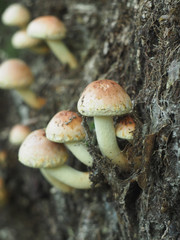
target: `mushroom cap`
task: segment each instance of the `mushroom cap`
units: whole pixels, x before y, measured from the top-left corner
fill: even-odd
[[[127,113],[131,111],[132,107],[131,99],[128,95],[119,84],[111,80],[103,79],[105,80],[98,80],[91,83],[86,87],[81,96],[78,102],[78,110],[82,115],[89,116],[111,116],[122,115]]]
[[[17,26],[21,27],[25,25],[29,22],[30,18],[30,13],[28,9],[21,4],[17,3],[14,3],[7,7],[3,14],[2,15],[2,21],[5,25],[12,26]]]
[[[30,23],[27,28],[27,32],[29,36],[36,38],[51,40],[56,40],[64,38],[65,34],[66,34],[66,30],[65,26],[57,17],[53,16],[41,16],[43,17],[39,17],[30,22]]]
[[[13,46],[18,49],[29,48],[31,48],[37,46],[41,41],[41,40],[34,38],[33,38],[29,36],[28,35],[26,31],[27,30],[20,30],[16,32],[13,36],[11,41]]]
[[[34,79],[33,75],[26,63],[21,60],[17,59],[11,59],[4,62],[0,65],[0,88],[8,89],[17,88],[22,88],[27,87],[33,83]]]
[[[46,137],[45,131],[44,129],[40,129],[34,131],[28,135],[20,147],[19,152],[19,161],[25,165],[30,167],[39,168],[51,168],[60,166],[64,164],[67,160],[68,155],[66,150],[63,144],[59,144],[49,141]]]
[[[60,111],[62,112],[58,112],[50,121],[46,129],[46,135],[49,140],[56,142],[62,142],[60,143],[71,142],[80,141],[84,139],[85,137],[85,132],[83,126],[81,125],[82,119],[77,113],[70,111]]]
[[[21,124],[18,124],[14,125],[10,131],[9,138],[10,143],[11,143],[15,145],[20,145],[24,140],[30,133],[31,132],[28,126],[26,126]]]
[[[133,139],[133,133],[135,129],[136,124],[135,123],[132,117],[131,116],[127,116],[120,120],[120,121],[116,126],[115,132],[116,130],[116,136],[120,138],[129,140]]]

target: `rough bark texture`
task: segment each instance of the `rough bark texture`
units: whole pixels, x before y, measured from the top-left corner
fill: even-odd
[[[78,59],[80,67],[76,70],[71,70],[66,66],[62,66],[54,56],[50,53],[44,56],[35,54],[25,50],[18,51],[13,49],[10,44],[10,38],[16,29],[0,25],[0,58],[1,62],[8,58],[17,57],[26,61],[34,73],[36,79],[33,89],[38,93],[47,98],[47,103],[43,109],[36,111],[31,109],[23,103],[13,91],[0,90],[0,148],[7,151],[7,166],[0,169],[1,177],[5,182],[5,191],[9,192],[7,197],[1,193],[0,226],[0,240],[13,240],[17,239],[30,240],[48,239],[87,240],[101,239],[114,240],[120,239],[124,240],[135,239],[149,240],[166,239],[180,239],[180,158],[180,122],[179,118],[180,110],[180,84],[179,80],[180,58],[180,2],[175,0],[140,1],[132,0],[93,0],[89,1],[65,0],[61,1],[57,0],[21,0],[31,11],[33,18],[42,15],[54,15],[63,20],[68,30],[66,43]],[[84,191],[76,191],[72,194],[65,194],[55,190],[44,180],[39,171],[22,166],[17,160],[18,148],[13,147],[8,141],[8,134],[11,127],[16,123],[30,121],[32,130],[45,127],[52,116],[60,110],[69,109],[77,111],[76,106],[80,94],[87,84],[101,78],[116,80],[127,91],[134,103],[132,115],[136,121],[137,127],[132,146],[125,141],[119,141],[119,146],[127,150],[130,159],[141,155],[141,168],[127,175],[121,174],[118,168],[102,157],[98,151],[94,135],[88,128],[89,119],[84,119],[84,125],[87,131],[87,143],[94,160],[91,178],[94,183],[101,182],[101,188]],[[70,153],[69,164],[78,169],[86,170],[85,166],[74,159]],[[7,5],[14,1],[0,0],[0,9],[1,13]]]

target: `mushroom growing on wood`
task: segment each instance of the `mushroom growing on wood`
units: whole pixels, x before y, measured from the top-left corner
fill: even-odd
[[[2,15],[2,21],[5,25],[12,26],[17,26],[21,28],[27,27],[26,26],[30,20],[30,13],[28,9],[26,7],[19,3],[15,3],[10,5],[5,9],[5,10]]]
[[[78,110],[82,115],[94,117],[95,128],[98,144],[102,154],[112,160],[112,163],[119,165],[121,169],[126,171],[129,167],[128,160],[125,154],[121,152],[117,143],[113,121],[113,116],[117,116],[125,114],[131,111],[132,105],[130,98],[120,85],[113,81],[105,79],[106,80],[101,80],[95,81],[91,83],[86,87],[81,96],[78,102]]]
[[[73,188],[86,189],[91,188],[91,183],[89,179],[89,172],[81,172],[76,170],[71,167],[64,164],[68,158],[67,152],[63,144],[54,143],[47,139],[45,134],[45,130],[41,129],[32,132],[24,141],[21,146],[19,150],[19,161],[25,165],[30,167],[39,168],[44,175],[47,179],[49,181],[56,187],[61,188],[57,185],[60,180],[60,184],[64,184]]]
[[[38,109],[42,107],[45,103],[45,99],[40,97],[36,96],[34,92],[31,91],[29,87],[33,83],[34,79],[32,72],[26,64],[26,63],[21,60],[17,59],[11,59],[4,62],[0,65],[0,88],[5,89],[12,89],[16,90],[16,91],[27,104],[33,108]]]
[[[9,142],[14,145],[18,145],[17,146],[21,144],[24,140],[30,133],[31,132],[28,126],[26,126],[22,124],[17,124],[15,125],[14,125],[10,131],[9,136]]]
[[[72,152],[75,157],[83,163],[88,166],[92,166],[93,160],[86,147],[83,142],[84,139],[85,141],[85,132],[83,126],[81,125],[82,121],[82,119],[77,113],[70,111],[64,111],[66,110],[59,112],[52,118],[47,126],[46,131],[46,137],[53,142],[64,143],[67,148]]]
[[[117,126],[116,124],[115,132],[116,130],[116,135],[118,138],[125,139],[129,141],[131,143],[133,139],[133,136],[135,129],[136,124],[135,123],[132,117],[131,116],[127,116],[123,118],[118,122]]]
[[[27,28],[27,32],[29,36],[45,40],[48,45],[57,58],[63,63],[67,63],[72,69],[77,68],[77,61],[73,55],[61,40],[65,37],[66,33],[66,29],[63,23],[57,18],[53,16],[43,16],[37,18],[30,22],[30,23]]]

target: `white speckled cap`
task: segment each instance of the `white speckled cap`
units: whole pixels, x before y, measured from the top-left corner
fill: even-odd
[[[0,67],[0,88],[9,89],[16,88],[20,88],[27,87],[33,83],[34,79],[33,75],[30,69],[27,65],[26,63],[21,60],[17,59],[9,59],[1,64]]]
[[[127,113],[131,111],[132,107],[131,99],[121,86],[117,83],[111,80],[110,80],[104,79],[106,80],[101,80],[95,81],[89,84],[85,89],[80,98],[78,102],[78,110],[82,115],[89,116],[113,116],[122,115]]]
[[[65,25],[56,17],[52,16],[41,16],[43,17],[39,17],[30,22],[30,23],[27,28],[27,32],[29,36],[36,38],[51,40],[56,40],[64,38],[66,31]]]
[[[11,40],[13,47],[18,48],[16,49],[31,48],[36,46],[42,41],[39,39],[33,38],[27,35],[27,34],[26,30],[21,30],[17,31],[12,37],[12,40]]]
[[[81,125],[82,119],[77,113],[70,111],[60,111],[62,112],[58,112],[51,120],[48,125],[46,129],[46,135],[49,140],[56,142],[69,142],[80,141],[85,138],[85,132],[83,126]]]
[[[44,129],[40,129],[40,130],[33,131],[33,132],[29,134],[20,147],[19,152],[19,161],[25,165],[30,167],[39,168],[51,168],[63,165],[66,161],[68,156],[67,152],[63,144],[59,144],[49,141],[46,137],[45,131]]]
[[[135,130],[135,123],[132,117],[131,116],[127,116],[120,120],[120,121],[116,126],[116,136],[120,138],[129,140],[133,139],[133,133]]]
[[[4,12],[2,15],[2,21],[5,25],[12,26],[17,26],[22,27],[26,25],[29,22],[30,18],[30,13],[28,9],[21,4],[18,3],[14,3],[9,6],[8,7]]]

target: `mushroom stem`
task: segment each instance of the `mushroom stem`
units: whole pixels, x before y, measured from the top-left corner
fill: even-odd
[[[55,168],[47,168],[45,169],[46,173],[54,178],[55,178],[61,182],[70,186],[74,188],[81,189],[87,189],[91,188],[91,184],[92,184],[89,178],[89,173],[87,172],[83,172],[76,170],[69,166],[65,165],[63,165],[63,166]],[[43,170],[44,172],[44,169]]]
[[[100,150],[102,154],[112,160],[112,163],[116,164],[120,166],[122,170],[128,170],[129,168],[128,160],[124,153],[120,150],[118,145],[117,142],[115,132],[113,121],[113,118],[109,116],[107,117],[103,116],[99,117],[95,116],[94,119],[95,126],[97,139]]]
[[[76,158],[86,165],[90,167],[92,166],[93,162],[93,160],[91,156],[87,150],[87,149],[82,142],[66,142],[65,145],[73,154]]]
[[[67,62],[72,69],[78,68],[77,67],[78,65],[77,62],[76,58],[73,55],[65,45],[62,41],[58,40],[46,40],[46,41],[48,45],[55,55],[61,62],[66,64]]]
[[[47,169],[43,169],[44,168],[40,169],[40,170],[42,174],[49,183],[59,190],[66,193],[71,193],[73,190],[73,188],[61,182],[52,176],[47,173],[46,170]]]
[[[36,109],[40,109],[43,105],[44,107],[44,105],[46,101],[44,98],[36,96],[37,95],[28,88],[24,88],[22,89],[16,89],[16,90],[23,100],[31,107]]]

